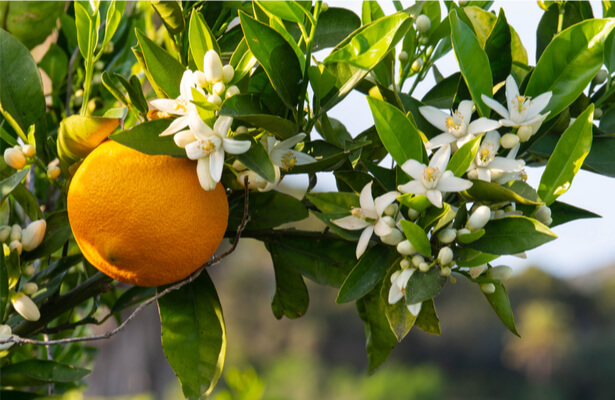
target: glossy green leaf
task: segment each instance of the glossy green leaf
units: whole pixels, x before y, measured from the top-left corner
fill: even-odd
[[[306,286],[300,273],[294,269],[294,260],[279,255],[275,245],[268,245],[267,247],[271,255],[273,263],[276,285],[275,292],[272,301],[272,310],[275,317],[280,320],[283,316],[292,319],[298,318],[304,315],[308,308],[309,302],[309,295]]]
[[[591,170],[610,177],[615,177],[615,157],[613,157],[615,150],[615,137],[594,137],[591,151],[585,160],[584,168]]]
[[[446,225],[449,222],[453,220],[456,214],[453,210],[452,212],[450,205],[444,202],[442,208],[432,207],[428,207],[425,212],[416,223],[418,225],[426,232],[435,224],[441,225],[441,220],[441,219],[445,219],[442,224]]]
[[[139,304],[149,298],[153,297],[156,293],[157,288],[153,287],[148,287],[132,286],[122,294],[113,305],[109,313],[113,314]]]
[[[257,62],[257,59],[253,55],[246,43],[245,37],[243,38],[236,48],[231,57],[230,61],[230,65],[234,67],[235,72],[231,84],[235,83],[241,80],[245,75],[250,73],[252,69]]]
[[[492,72],[494,82],[501,82],[505,80],[510,73],[512,68],[511,33],[504,11],[500,9],[497,19],[483,47],[489,59],[491,72]]]
[[[70,268],[76,265],[84,260],[83,254],[75,254],[69,256],[63,257],[53,262],[46,268],[40,271],[33,276],[31,280],[38,282],[42,282],[53,278],[65,272]]]
[[[267,74],[272,85],[286,106],[292,109],[297,104],[299,95],[299,83],[303,79],[301,67],[294,51],[289,43],[275,30],[251,17],[243,12],[239,13],[242,28],[244,32],[247,42],[249,48]]]
[[[473,267],[482,265],[492,261],[498,258],[500,256],[481,252],[473,249],[467,248],[457,248],[455,251],[455,255],[457,259],[456,262],[459,267]]]
[[[484,228],[486,233],[478,240],[468,244],[466,246],[486,253],[503,255],[504,254],[515,254],[532,249],[553,240],[557,237],[550,229],[541,223],[534,219],[522,216],[509,216],[505,218],[490,220]]]
[[[374,1],[363,1],[361,9],[361,20],[363,25],[366,25],[380,18],[383,18],[385,15],[383,11],[378,2]]]
[[[275,183],[276,175],[274,165],[267,151],[260,141],[255,141],[251,136],[247,135],[239,135],[234,137],[234,139],[243,140],[247,139],[252,142],[250,149],[245,153],[237,155],[237,160],[238,160],[249,169],[255,172],[264,179],[272,183]]]
[[[327,11],[322,11],[319,17],[313,41],[313,51],[316,51],[335,46],[341,42],[353,32],[361,26],[361,20],[355,13],[350,10],[342,8],[329,7]]]
[[[327,193],[307,193],[306,198],[320,210],[325,213],[342,213],[349,214],[351,209],[360,207],[359,198],[356,194],[344,192],[331,192]]]
[[[207,51],[213,49],[220,55],[220,50],[215,37],[210,30],[201,13],[193,12],[189,24],[189,34],[190,50],[197,68],[202,72],[204,69],[204,56]]]
[[[357,301],[357,308],[359,315],[365,326],[366,344],[369,366],[369,371],[372,372],[383,363],[387,360],[392,350],[397,343],[397,339],[390,327],[384,311],[384,306],[380,300],[380,288],[376,288],[368,295],[363,297]]]
[[[88,116],[73,115],[60,121],[60,126],[58,131],[57,146],[58,157],[62,163],[68,166],[84,158],[95,148],[107,138],[119,125],[119,119],[115,118],[108,118]]]
[[[42,60],[39,63],[39,67],[45,71],[51,80],[54,93],[58,93],[58,92],[66,77],[67,73],[69,59],[65,52],[59,46],[54,43],[52,43]]]
[[[517,336],[520,336],[516,329],[512,310],[506,290],[501,282],[483,277],[477,279],[478,283],[493,283],[496,289],[494,293],[490,294],[483,293],[496,313],[499,318],[510,331]]]
[[[56,27],[58,16],[63,15],[65,4],[60,1],[28,1],[26,2],[8,1],[3,3],[0,9],[0,27],[7,31],[22,43],[30,50],[44,41],[52,32]]]
[[[172,291],[158,299],[158,303],[162,332],[162,344],[165,355],[179,380],[186,398],[195,399],[200,399],[207,396],[213,389],[220,376],[225,358],[226,344],[226,329],[219,299],[214,285],[206,271],[202,271],[198,278],[179,289]]]
[[[401,299],[394,304],[389,304],[388,299],[390,289],[392,285],[391,280],[392,274],[400,270],[394,267],[389,269],[382,283],[380,293],[380,301],[382,305],[391,330],[394,334],[398,341],[400,343],[414,325],[417,318],[409,312],[407,305],[406,307],[405,299]]]
[[[46,108],[42,82],[38,68],[27,48],[7,32],[0,28],[0,83],[0,112],[9,123],[14,124],[25,134],[31,125],[35,125],[35,134],[37,154],[43,161],[47,159],[44,149],[47,136]]]
[[[4,251],[0,255],[0,322],[4,322],[4,314],[8,304],[9,278],[8,271],[6,265]]]
[[[367,99],[373,116],[378,134],[383,144],[391,155],[398,165],[402,165],[406,160],[412,159],[423,162],[423,143],[418,131],[406,117],[404,113],[392,105],[381,100],[369,96]]]
[[[0,182],[0,193],[1,197],[0,202],[4,202],[5,199],[26,176],[30,171],[30,167],[17,172],[10,176]]]
[[[36,199],[30,191],[22,184],[18,184],[11,193],[11,196],[21,205],[25,212],[32,221],[44,218]]]
[[[249,198],[249,204],[250,220],[246,226],[246,230],[253,230],[274,228],[285,223],[297,221],[304,219],[308,217],[308,212],[302,202],[289,195],[274,191],[259,193],[250,193]],[[234,231],[241,221],[243,213],[244,201],[243,195],[231,201],[229,205],[230,210],[229,224],[228,229]],[[276,210],[274,213],[270,210]]]
[[[406,304],[410,305],[419,303],[436,297],[441,291],[447,282],[447,278],[440,275],[440,270],[437,266],[431,268],[428,272],[421,272],[417,269],[408,281],[405,292]]]
[[[271,114],[263,108],[260,104],[257,96],[250,94],[238,94],[224,101],[220,108],[219,115],[227,115],[255,126],[263,128],[283,139],[288,138],[298,133],[298,128],[295,123],[287,119]]]
[[[151,1],[151,4],[164,24],[169,34],[174,35],[178,34],[184,31],[185,25],[184,17],[180,1]]]
[[[504,185],[500,185],[496,183],[479,180],[472,180],[473,185],[467,191],[463,192],[471,198],[475,200],[486,202],[500,202],[513,201],[521,204],[534,205],[541,204],[541,202],[531,197],[531,194],[528,194],[528,198],[522,196]]]
[[[358,68],[369,70],[376,66],[403,37],[410,28],[413,20],[404,13],[398,13],[379,19],[358,29],[354,32],[345,40],[336,47],[328,57],[324,59],[325,64],[339,62],[347,63]]]
[[[477,38],[469,27],[462,21],[459,18],[456,11],[452,11],[449,16],[451,28],[451,38],[453,47],[460,69],[477,109],[478,114],[482,117],[488,117],[490,113],[490,108],[485,105],[481,98],[483,94],[492,98],[492,90],[493,84],[488,56],[481,47]]]
[[[44,237],[40,245],[31,251],[24,251],[21,256],[23,261],[34,260],[38,258],[49,256],[57,250],[61,248],[64,244],[71,236],[71,230],[68,218],[68,215],[66,211],[58,211],[49,215],[46,220],[46,228]]]
[[[378,246],[370,247],[360,259],[341,286],[336,299],[336,303],[340,304],[356,300],[364,296],[381,283],[388,269],[399,256],[395,249],[390,246]]]
[[[8,280],[8,286],[9,290],[15,288],[21,276],[20,257],[16,249],[10,251],[10,253],[7,257],[5,254],[5,264],[7,272]]]
[[[305,16],[305,11],[294,1],[257,1],[258,5],[264,9],[265,11],[278,17],[285,20],[301,24],[303,23]]]
[[[448,109],[452,109],[454,100],[456,95],[459,84],[459,80],[461,77],[460,73],[456,73],[447,77],[443,80],[439,82],[428,91],[422,99],[423,103],[439,108]]]
[[[87,3],[83,2],[75,2],[75,20],[77,31],[77,37],[79,45],[79,49],[83,57],[86,61],[91,59],[94,53],[98,40],[98,34],[100,23],[100,17],[98,12],[92,13]]]
[[[433,299],[428,299],[430,300],[423,301],[420,312],[415,321],[415,326],[427,333],[434,335],[440,336],[441,334],[440,324]]]
[[[342,238],[346,240],[355,242],[359,240],[361,232],[360,230],[356,230],[352,231],[343,229],[331,221],[348,216],[348,211],[341,213],[322,213],[314,210],[310,210],[310,213],[313,215],[326,225],[327,229]],[[357,256],[353,257],[353,262],[352,267],[354,267],[354,260]]]
[[[162,137],[158,136],[171,124],[171,119],[159,119],[150,121],[137,125],[130,129],[119,132],[109,136],[110,139],[141,152],[150,155],[168,155],[176,157],[186,157],[185,149],[178,147],[175,143],[172,135]]]
[[[138,29],[135,29],[136,34],[145,64],[147,70],[153,80],[152,85],[158,86],[169,98],[175,98],[179,96],[180,92],[180,85],[181,79],[186,68],[181,64],[172,56],[150,39],[142,32]]]
[[[426,233],[421,227],[414,223],[406,220],[402,220],[401,223],[402,228],[406,237],[411,243],[414,248],[421,254],[427,257],[431,257],[431,245]],[[410,304],[415,304],[413,303],[407,303]]]
[[[456,177],[460,177],[466,172],[475,158],[481,143],[482,136],[478,136],[466,143],[454,153],[449,162],[446,169],[452,171]]]
[[[604,50],[604,63],[607,69],[611,74],[615,72],[615,31],[613,29],[605,41]]]
[[[349,144],[346,149],[342,151],[338,148],[323,141],[313,141],[311,142],[305,142],[303,152],[313,157],[317,161],[307,164],[297,165],[285,173],[290,174],[314,173],[334,170],[339,167],[356,151],[368,145],[370,142],[361,142]]]
[[[37,360],[31,359],[4,366],[0,370],[0,378],[3,386],[19,386],[26,385],[33,380],[39,384],[56,382],[69,383],[77,381],[90,374],[89,370],[68,365],[49,360]]]
[[[479,229],[479,230],[469,233],[459,235],[457,239],[459,243],[465,244],[474,242],[475,241],[481,238],[485,234],[485,230],[483,229]]]
[[[555,201],[549,207],[551,210],[551,217],[553,221],[550,225],[551,228],[558,225],[564,224],[564,223],[579,219],[594,218],[601,218],[601,216],[590,211],[583,209],[577,207],[566,203]]]
[[[100,47],[100,54],[102,54],[111,40],[118,28],[125,10],[126,1],[113,1],[109,3],[106,15],[105,28],[103,39],[102,43]]]
[[[581,167],[591,148],[594,106],[592,103],[566,130],[562,135],[552,154],[542,175],[538,190],[539,195],[548,206],[556,200],[555,199],[567,191],[572,183],[573,178]]]
[[[121,84],[124,88],[129,96],[131,104],[134,105],[137,110],[142,113],[147,113],[149,107],[143,95],[142,88],[139,79],[134,75],[130,77],[130,81],[125,78],[120,74],[114,73],[112,76],[112,80],[113,79]],[[111,76],[107,76],[108,80],[111,80]]]
[[[542,112],[550,112],[548,119],[555,117],[578,97],[591,81],[604,62],[603,54],[605,41],[610,32],[615,28],[615,19],[594,19],[585,21],[572,26],[558,34],[547,47],[538,62],[527,85],[525,94],[534,97],[551,90],[552,96],[548,104]]]

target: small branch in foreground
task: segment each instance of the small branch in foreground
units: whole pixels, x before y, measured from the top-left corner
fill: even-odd
[[[56,340],[45,340],[41,341],[13,336],[4,340],[0,340],[0,344],[11,343],[41,345],[45,346],[81,342],[95,341],[110,338],[121,331],[146,307],[158,299],[172,291],[178,289],[195,280],[201,274],[204,269],[216,264],[229,255],[235,250],[242,233],[249,221],[248,207],[249,201],[248,176],[246,176],[244,181],[245,193],[244,207],[242,220],[237,230],[233,244],[229,249],[220,255],[212,258],[186,279],[168,287],[143,303],[136,308],[124,322],[113,330],[105,332],[104,334],[84,337],[67,338]]]

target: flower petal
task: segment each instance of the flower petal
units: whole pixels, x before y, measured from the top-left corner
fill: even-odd
[[[193,78],[193,74],[191,70],[187,69],[183,74],[180,83],[180,96],[187,100],[192,100],[192,96],[191,87],[195,86]]]
[[[357,230],[365,228],[371,224],[365,220],[357,217],[353,215],[350,215],[345,217],[337,219],[331,220],[331,222],[340,227],[344,229],[351,230]]]
[[[403,193],[411,193],[416,195],[420,195],[425,193],[427,189],[425,187],[420,180],[414,180],[400,186],[399,185],[398,190]]]
[[[438,191],[449,192],[457,192],[469,189],[472,185],[472,182],[464,179],[453,176],[442,176],[439,180],[436,188]]]
[[[199,179],[200,184],[204,190],[208,191],[216,188],[217,182],[213,180],[210,174],[209,165],[209,158],[200,158],[197,164],[197,175]]]
[[[491,174],[489,169],[487,168],[477,168],[476,171],[477,171],[478,179],[483,181],[490,182],[491,180]]]
[[[444,132],[434,137],[428,142],[426,144],[426,148],[429,149],[433,149],[441,147],[441,146],[449,144],[453,142],[457,139],[454,135],[448,132]]]
[[[382,218],[380,218],[376,224],[375,223],[374,230],[375,234],[380,237],[385,236],[391,233],[392,232],[392,228],[388,225],[386,224]]]
[[[458,110],[462,115],[464,119],[464,120],[467,124],[471,119],[473,106],[473,101],[469,100],[464,100],[460,102],[458,109]]]
[[[411,177],[416,180],[421,180],[425,167],[425,165],[413,159],[409,159],[403,163],[401,167],[403,171]]]
[[[381,216],[387,206],[394,202],[399,195],[399,193],[395,191],[391,191],[384,194],[380,196],[375,199],[375,209],[378,216]]]
[[[215,134],[222,137],[226,137],[231,126],[233,121],[232,117],[226,116],[219,116],[215,123],[214,122],[213,130]]]
[[[184,148],[189,144],[197,140],[193,133],[189,130],[185,130],[175,133],[173,139],[177,146],[181,148]]]
[[[529,109],[526,115],[526,120],[528,120],[539,114],[548,104],[552,96],[552,92],[548,92],[544,93],[531,100]]]
[[[485,104],[504,118],[506,119],[510,118],[510,116],[508,110],[498,102],[494,99],[490,98],[483,94],[481,98]]]
[[[519,97],[519,92],[517,84],[513,76],[509,75],[506,80],[506,92],[507,106],[508,108],[512,107],[512,102],[518,95]]]
[[[300,142],[306,137],[306,133],[300,133],[298,134],[293,136],[289,138],[274,145],[273,149],[280,150],[288,150],[295,146],[296,144]]]
[[[155,99],[150,101],[150,104],[155,108],[159,110],[170,114],[179,115],[184,115],[183,110],[176,108],[176,101],[173,99]]]
[[[524,163],[518,160],[501,157],[495,157],[493,161],[490,162],[488,166],[490,170],[495,170],[503,172],[513,172],[520,171],[524,168]]]
[[[425,194],[427,195],[426,196],[433,205],[439,208],[442,208],[442,194],[439,190],[435,190],[431,189],[433,190],[428,190]]]
[[[361,234],[357,245],[356,254],[357,259],[359,259],[363,254],[367,248],[370,239],[372,235],[374,230],[374,225],[370,225],[365,228]]]
[[[294,150],[288,150],[292,153],[296,160],[295,161],[295,165],[302,165],[312,163],[317,161],[311,156],[302,152]]]
[[[390,305],[395,304],[404,297],[404,295],[402,291],[398,286],[399,285],[392,284],[390,290],[389,289],[388,302]]]
[[[451,153],[451,149],[450,146],[442,146],[433,156],[429,163],[429,166],[440,171],[445,171],[447,165],[449,161]]]
[[[210,174],[213,180],[217,182],[220,181],[224,165],[224,151],[215,151],[209,155],[209,161]]]
[[[422,303],[417,303],[415,304],[407,305],[408,310],[414,317],[418,317],[419,314],[421,309]]]
[[[375,210],[375,207],[371,189],[373,181],[370,181],[369,183],[365,185],[360,194],[360,208],[366,211],[371,210]]]
[[[208,140],[209,137],[213,135],[212,129],[206,124],[202,121],[198,113],[189,113],[189,125],[191,130],[192,130],[196,137],[202,140]]]
[[[468,134],[475,135],[479,133],[491,131],[497,129],[501,126],[500,122],[482,117],[470,123],[468,127]]]
[[[419,108],[419,112],[428,122],[442,131],[448,131],[446,124],[446,120],[448,117],[448,115],[436,108],[432,106],[423,106]]]
[[[222,142],[224,151],[230,154],[241,154],[247,152],[251,146],[251,142],[247,140],[239,140],[228,138],[223,138]]]
[[[409,280],[412,276],[416,270],[417,269],[411,268],[407,268],[409,269],[403,269],[401,273],[394,284],[400,288],[401,289],[406,288]]]
[[[175,133],[183,129],[189,125],[189,117],[190,116],[186,115],[175,119],[172,122],[159,136],[167,136]]]
[[[207,153],[202,149],[200,145],[202,143],[198,140],[190,143],[186,145],[185,149],[186,151],[187,157],[192,160],[198,160],[206,157]]]

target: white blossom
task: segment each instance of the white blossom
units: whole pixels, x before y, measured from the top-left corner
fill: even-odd
[[[150,102],[152,106],[159,110],[170,114],[179,116],[170,124],[168,128],[163,131],[159,136],[165,136],[170,135],[181,130],[189,125],[189,116],[192,114],[197,114],[196,106],[191,102],[193,99],[191,88],[198,88],[195,81],[192,71],[186,70],[183,75],[180,84],[180,95],[175,99],[155,99]]]

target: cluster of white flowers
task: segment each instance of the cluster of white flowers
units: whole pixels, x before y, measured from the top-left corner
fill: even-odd
[[[20,225],[16,224],[11,226],[7,225],[0,226],[0,241],[3,244],[5,253],[8,251],[16,250],[20,256],[23,250],[30,251],[39,246],[44,237],[46,229],[46,221],[42,219],[30,223],[25,229],[22,229]]]

